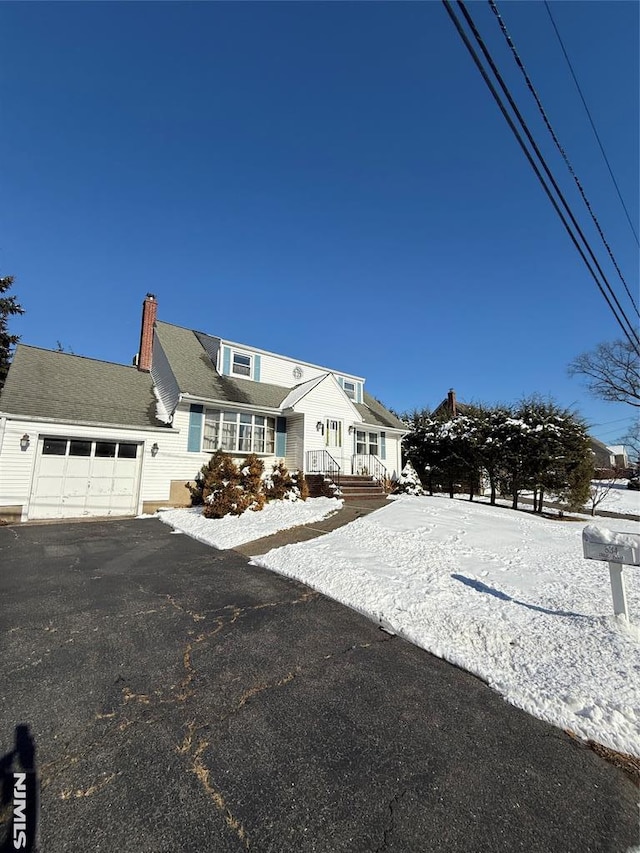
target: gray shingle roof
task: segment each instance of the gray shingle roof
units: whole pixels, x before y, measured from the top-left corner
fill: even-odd
[[[365,423],[396,429],[401,429],[407,432],[407,426],[388,410],[377,400],[365,391],[362,404],[354,404],[364,419]]]
[[[156,401],[152,389],[152,380],[149,374],[140,372],[137,368],[19,344],[16,350],[5,385],[0,396],[0,411],[11,414],[55,419],[65,421],[79,421],[139,427],[162,426],[155,418]]]
[[[188,329],[161,322],[156,322],[156,333],[169,362],[181,392],[206,400],[237,402],[264,408],[277,409],[290,390],[281,386],[218,375],[207,352],[213,351],[215,338],[211,338],[211,346],[205,349],[201,340],[211,337]]]

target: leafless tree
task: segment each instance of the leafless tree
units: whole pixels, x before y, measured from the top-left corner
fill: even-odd
[[[588,503],[590,507],[591,515],[595,517],[596,508],[603,502],[617,482],[622,478],[623,472],[617,468],[612,468],[608,477],[604,479],[593,480],[591,484]]]
[[[588,390],[595,396],[606,401],[621,402],[640,408],[640,359],[636,350],[628,341],[617,340],[610,343],[601,343],[593,350],[580,355],[568,366],[569,374],[586,377]]]

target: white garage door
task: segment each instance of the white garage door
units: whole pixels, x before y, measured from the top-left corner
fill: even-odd
[[[44,518],[76,518],[86,516],[129,515],[137,512],[140,464],[142,456],[140,443],[52,437],[40,438],[34,484],[28,515],[29,519]]]

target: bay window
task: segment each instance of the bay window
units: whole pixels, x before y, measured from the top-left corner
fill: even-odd
[[[205,413],[203,443],[203,450],[212,450],[221,449],[228,452],[245,453],[251,452],[273,454],[275,450],[275,418],[256,415],[248,413],[207,409]]]

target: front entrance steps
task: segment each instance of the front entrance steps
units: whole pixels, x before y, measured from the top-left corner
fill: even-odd
[[[354,502],[385,499],[386,494],[381,484],[370,476],[352,475],[341,475],[339,479],[339,489],[342,494],[340,495],[346,502]],[[335,496],[334,484],[329,475],[321,474],[305,474],[309,489],[310,497],[327,496]]]

